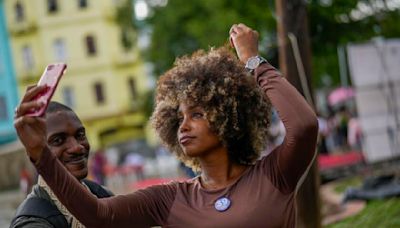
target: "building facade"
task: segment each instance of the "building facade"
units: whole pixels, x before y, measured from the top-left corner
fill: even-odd
[[[8,37],[8,32],[6,26],[6,20],[4,12],[4,1],[0,0],[0,145],[6,143],[10,142],[16,139],[16,133],[13,126],[13,119],[14,109],[18,102],[18,95],[13,64],[10,49],[10,45]]]
[[[53,100],[59,101],[69,106],[75,110],[83,121],[91,144],[94,149],[105,147],[128,140],[144,138],[144,129],[147,119],[141,109],[141,101],[149,89],[143,63],[140,57],[139,50],[134,43],[130,46],[124,45],[126,40],[136,36],[135,31],[120,27],[117,21],[119,1],[103,0],[8,0],[5,4],[9,30],[11,37],[13,54],[20,94],[24,92],[27,85],[36,83],[47,64],[58,62],[64,62],[68,65],[67,72],[61,80],[54,96]]]

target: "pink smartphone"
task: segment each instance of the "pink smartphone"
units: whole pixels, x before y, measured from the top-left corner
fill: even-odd
[[[47,85],[47,89],[42,93],[38,94],[33,100],[40,100],[44,102],[45,102],[45,104],[42,108],[33,110],[26,115],[29,116],[41,116],[44,114],[47,107],[55,91],[59,81],[64,74],[65,74],[67,65],[64,63],[57,63],[55,64],[51,64],[47,66],[39,81],[37,85],[39,86],[42,85]]]

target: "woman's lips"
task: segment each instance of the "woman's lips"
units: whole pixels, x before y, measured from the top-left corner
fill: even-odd
[[[184,136],[180,138],[180,143],[181,145],[185,145],[191,142],[195,137],[191,136]]]

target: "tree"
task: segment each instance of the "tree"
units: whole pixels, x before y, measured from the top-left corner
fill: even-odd
[[[133,1],[129,0],[120,3],[117,8],[116,15],[116,22],[119,26],[120,27],[121,39],[122,44],[126,50],[128,50],[132,48],[135,41],[136,42],[137,41],[137,37],[135,33],[135,32],[138,28],[134,22],[134,17],[135,17],[133,9]]]
[[[250,1],[236,0],[205,0],[199,1],[169,0],[167,6],[153,8],[153,15],[145,22],[152,27],[151,48],[145,53],[148,60],[155,64],[155,73],[158,75],[171,67],[176,57],[190,53],[200,48],[206,49],[210,46],[218,46],[224,44],[227,40],[227,34],[230,26],[234,23],[243,22],[260,32],[261,37],[266,39],[261,41],[261,53],[268,58],[273,65],[277,66],[276,16],[274,0],[254,0]],[[350,42],[365,42],[375,36],[400,37],[400,26],[397,26],[400,16],[399,12],[388,7],[379,9],[373,14],[360,19],[351,18],[352,11],[356,10],[360,3],[373,8],[374,2],[387,2],[383,0],[308,0],[308,13],[311,44],[313,54],[312,63],[314,88],[324,86],[323,76],[327,75],[332,81],[332,85],[339,84],[339,71],[337,53],[337,48],[340,44],[344,46]]]
[[[312,66],[314,78],[314,86],[319,87],[324,86],[322,79],[322,75],[329,75],[332,81],[332,85],[337,85],[339,82],[339,72],[337,52],[338,46],[345,46],[349,43],[357,43],[367,41],[376,36],[382,36],[387,38],[400,37],[400,27],[397,25],[400,18],[399,10],[394,8],[385,7],[385,0],[312,0],[309,3],[310,32],[313,56],[313,61]],[[368,14],[359,9],[371,9],[372,13]],[[355,17],[355,15],[360,13],[361,17]]]
[[[278,18],[279,58],[279,62],[280,68],[283,74],[294,87],[306,97],[311,106],[313,103],[310,86],[312,72],[311,67],[311,51],[308,26],[307,10],[307,6],[303,0],[276,0]],[[317,160],[314,160],[303,182],[297,193],[297,202],[298,214],[297,223],[298,227],[302,227],[317,228],[321,227],[320,205],[319,194],[319,176]],[[300,69],[298,66],[299,62],[302,66]],[[295,53],[295,48],[298,53],[298,57]],[[292,36],[292,43],[290,40],[289,36]],[[304,84],[301,79],[306,80]],[[302,44],[297,46],[296,43]]]
[[[153,30],[151,41],[151,46],[148,52],[148,57],[155,65],[156,74],[160,74],[172,66],[175,58],[192,52],[200,48],[206,49],[212,46],[219,46],[225,44],[228,40],[228,33],[229,29],[232,24],[242,22],[252,27],[260,32],[261,36],[272,40],[269,44],[275,45],[275,24],[273,18],[273,1],[253,0],[250,5],[247,1],[237,0],[206,0],[200,1],[170,0],[165,7],[154,8],[153,16],[147,21],[152,26]],[[262,46],[261,51],[267,56],[267,46]]]

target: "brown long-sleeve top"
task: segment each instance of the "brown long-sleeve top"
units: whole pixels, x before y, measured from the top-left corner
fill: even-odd
[[[76,218],[88,227],[148,227],[158,225],[165,227],[296,227],[295,196],[295,190],[300,178],[306,171],[311,162],[314,155],[318,128],[315,114],[303,98],[274,67],[266,63],[258,67],[255,72],[256,80],[277,110],[286,130],[284,142],[267,156],[261,159],[251,166],[232,184],[224,188],[216,190],[208,190],[202,187],[198,178],[182,182],[172,182],[168,184],[154,186],[125,195],[102,199],[98,199],[89,193],[72,177],[51,152],[45,150],[36,166],[39,173],[53,190],[60,200]],[[227,197],[231,203],[230,207],[224,212],[216,211],[215,202],[222,197]]]

